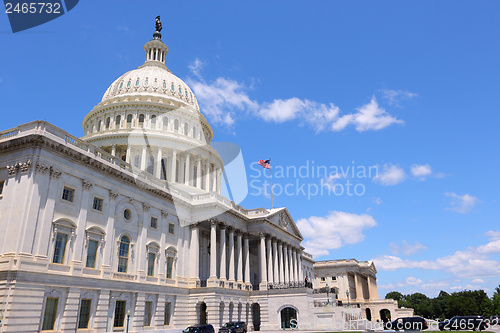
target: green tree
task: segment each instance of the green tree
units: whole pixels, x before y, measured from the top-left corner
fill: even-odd
[[[424,294],[420,293],[416,293],[406,296],[406,307],[414,308],[415,315],[422,316],[426,318],[433,316],[433,312],[431,300]]]
[[[435,319],[439,318],[440,319],[444,319],[448,317],[449,318],[447,315],[447,308],[448,300],[450,296],[447,292],[443,291],[441,291],[437,297],[432,299],[431,298],[432,312],[432,318]]]
[[[404,307],[405,305],[405,299],[403,294],[399,292],[395,291],[393,291],[386,294],[385,299],[392,299],[397,301],[398,303],[398,307]]]
[[[492,314],[495,315],[500,315],[500,284],[499,286],[495,288],[495,291],[493,295],[492,302]]]

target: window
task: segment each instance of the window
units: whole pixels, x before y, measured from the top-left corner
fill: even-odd
[[[127,83],[127,87],[128,89],[131,85],[131,83],[130,79]]]
[[[148,87],[149,83],[148,79],[147,77],[144,83],[144,86],[147,87]]]
[[[151,228],[152,228],[156,229],[157,227],[157,223],[158,219],[155,217],[151,217],[151,225],[150,223]]]
[[[179,131],[179,120],[176,119],[174,122],[174,131],[177,132]]]
[[[88,328],[88,325],[90,317],[91,303],[91,299],[82,299],[81,302],[80,306],[80,310],[78,326],[79,329],[84,328]]]
[[[173,83],[171,85],[171,90],[174,91],[175,89],[175,87]]]
[[[140,80],[138,78],[135,83],[135,85],[137,88],[140,84]]]
[[[166,302],[165,305],[164,321],[164,325],[170,325],[171,313],[171,302]]]
[[[61,233],[57,233],[56,236],[55,246],[54,250],[53,259],[53,263],[62,264],[63,264],[64,261],[65,251],[68,236],[65,234]]]
[[[123,215],[125,220],[129,221],[131,218],[131,213],[129,209],[125,209]]]
[[[115,128],[118,129],[121,127],[121,117],[119,114],[116,118],[115,124]]]
[[[42,326],[42,330],[53,330],[54,328],[57,311],[58,303],[58,298],[47,297],[46,301]]]
[[[140,128],[144,127],[144,121],[145,117],[144,114],[140,114],[139,117],[139,127],[142,127]]]
[[[332,281],[336,281],[336,279],[337,281],[336,276],[332,276]]]
[[[5,181],[0,181],[0,195],[2,195]]]
[[[98,211],[102,211],[103,203],[103,199],[96,197],[94,197],[93,202],[93,209]]]
[[[174,234],[175,232],[175,225],[173,223],[169,223],[168,231],[170,234]]]
[[[172,279],[173,261],[174,258],[172,257],[167,257],[167,263],[166,261],[167,266],[166,277],[168,279]]]
[[[71,202],[73,202],[74,196],[74,189],[68,188],[69,187],[64,187],[62,197],[62,199]]]
[[[148,164],[147,169],[146,171],[151,174],[155,173],[154,172],[154,157],[150,156],[148,160]]]
[[[120,300],[116,300],[115,310],[114,327],[123,327],[124,325],[125,313],[126,305],[126,301]]]
[[[97,130],[99,133],[101,131],[102,123],[101,119],[100,121],[99,119]]]
[[[169,121],[167,117],[164,117],[163,120],[163,130],[166,131],[168,130],[168,123]]]
[[[152,115],[151,120],[151,127],[152,129],[156,129],[156,115]]]
[[[188,135],[188,124],[186,123],[184,123],[184,135]]]
[[[321,282],[325,282],[326,280],[326,278],[325,277],[321,277]]]
[[[95,240],[89,240],[87,247],[87,254],[86,267],[93,268],[95,268],[96,263],[97,251],[99,243]]]
[[[152,277],[153,275],[154,277],[154,266],[156,255],[155,253],[149,252],[148,255],[148,266],[147,275]]]
[[[196,138],[196,128],[197,127],[193,126],[192,131],[192,137],[195,138]]]
[[[131,128],[132,124],[132,116],[133,118],[132,114],[129,114],[127,117],[127,128]]]
[[[146,301],[145,304],[144,325],[145,326],[150,326],[151,324],[152,306],[152,301]]]
[[[136,157],[135,155],[134,162],[134,166],[138,168],[140,167],[141,157],[142,156],[137,155]]]
[[[129,252],[130,242],[129,238],[126,236],[122,236],[119,243],[119,249],[118,268],[118,272],[126,273],[127,272],[128,264],[128,256]]]
[[[119,89],[122,89],[123,85],[123,81],[122,81],[119,86]]]
[[[105,124],[106,128],[106,129],[110,129],[110,117],[107,117]]]

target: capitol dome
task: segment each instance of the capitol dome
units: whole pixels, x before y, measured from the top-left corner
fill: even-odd
[[[148,177],[152,176],[161,181],[165,181],[191,193],[210,192],[220,192],[220,185],[223,163],[217,151],[210,146],[213,136],[213,131],[207,120],[201,112],[195,96],[189,86],[170,71],[165,64],[168,47],[162,42],[160,31],[153,33],[153,39],[146,43],[144,47],[146,55],[144,64],[136,69],[127,72],[114,81],[105,92],[101,101],[83,119],[84,140],[119,158],[136,172]]]

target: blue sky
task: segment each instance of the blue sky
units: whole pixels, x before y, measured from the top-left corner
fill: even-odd
[[[249,194],[242,204],[245,208],[271,207],[269,195],[264,195],[266,176],[252,162],[271,157],[275,175],[275,206],[287,206],[306,239],[303,245],[319,259],[353,258],[376,261],[380,296],[393,289],[406,293],[418,291],[434,297],[440,290],[485,289],[491,294],[500,282],[500,220],[498,192],[500,163],[498,144],[500,73],[499,2],[431,1],[274,1],[230,2],[144,1],[81,1],[70,13],[41,26],[12,35],[6,14],[0,20],[0,86],[2,130],[37,119],[44,119],[76,135],[82,136],[81,120],[99,102],[107,87],[121,74],[144,63],[143,45],[152,37],[155,15],[162,15],[164,41],[170,49],[166,64],[176,75],[190,84],[215,132],[214,141],[231,141],[241,146],[249,182]],[[312,175],[313,165],[328,169],[328,175]],[[309,170],[310,174],[294,177],[293,170]],[[349,184],[358,191],[348,195]],[[342,172],[355,167],[356,174]],[[370,168],[376,174],[361,173]]]

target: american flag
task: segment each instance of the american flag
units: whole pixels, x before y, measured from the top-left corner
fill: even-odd
[[[272,168],[270,166],[271,161],[270,159],[266,160],[262,160],[262,159],[258,161],[258,165],[259,165],[267,169],[268,169]]]

